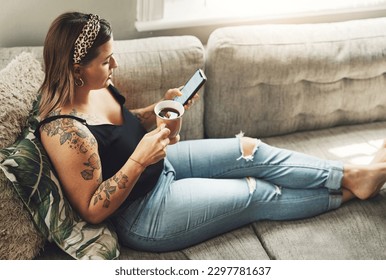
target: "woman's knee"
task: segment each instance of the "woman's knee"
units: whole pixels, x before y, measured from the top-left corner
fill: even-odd
[[[253,156],[257,148],[259,141],[258,139],[249,137],[241,137],[240,140],[241,147],[242,151],[242,155],[245,157],[248,157]]]

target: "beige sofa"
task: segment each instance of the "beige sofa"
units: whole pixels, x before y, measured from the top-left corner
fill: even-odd
[[[386,136],[386,18],[336,23],[301,25],[268,25],[221,28],[212,33],[205,48],[197,38],[189,36],[163,37],[115,42],[115,52],[119,66],[114,75],[114,83],[127,98],[128,108],[144,106],[160,99],[168,88],[182,85],[196,68],[204,68],[208,78],[201,100],[184,117],[182,139],[233,137],[242,130],[246,135],[260,138],[270,144],[303,152],[324,158],[340,160],[349,163],[368,164]],[[259,221],[178,252],[158,253],[140,252],[120,246],[119,258],[124,259],[386,259],[386,192],[384,188],[379,195],[367,201],[353,200],[337,210],[312,218],[293,221]],[[46,242],[34,225],[28,212],[8,181],[0,172],[0,259],[67,259],[72,258],[52,243]],[[0,48],[0,103],[20,102],[28,105],[23,112],[0,114],[1,149],[12,144],[22,129],[30,112],[42,74],[35,63],[29,63],[12,74],[9,66],[11,61],[24,51],[32,53],[42,63],[42,47]],[[6,97],[9,91],[13,92],[12,97]]]

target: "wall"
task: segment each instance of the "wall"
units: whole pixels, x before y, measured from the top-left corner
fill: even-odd
[[[60,14],[67,11],[78,11],[90,13],[95,13],[108,20],[113,25],[114,35],[114,39],[130,39],[154,36],[175,35],[183,35],[190,34],[198,37],[205,44],[210,33],[215,29],[225,25],[206,26],[195,28],[178,28],[171,30],[148,32],[137,32],[134,25],[136,17],[136,0],[1,0],[0,19],[0,47],[25,46],[33,46],[42,45],[47,31],[52,21]],[[386,16],[386,10],[381,10],[364,14],[360,13],[349,15],[321,16],[312,18],[290,19],[282,19],[270,20],[269,23],[281,23],[322,22],[348,20],[358,18],[375,17]],[[263,24],[268,22],[263,20],[259,20],[255,22],[244,22],[241,24]]]
[[[1,0],[0,21],[0,47],[25,46],[31,46],[42,45],[47,31],[52,21],[60,14],[67,11],[78,11],[90,13],[95,13],[106,19],[112,24],[114,31],[114,37],[117,39],[126,39],[137,38],[143,36],[149,36],[149,33],[139,34],[135,29],[134,24],[136,13],[136,0],[63,0]]]

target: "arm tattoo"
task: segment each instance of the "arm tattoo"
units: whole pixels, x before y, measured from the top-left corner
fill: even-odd
[[[93,153],[88,160],[89,161],[84,163],[84,165],[88,168],[81,172],[82,177],[86,180],[92,180],[93,178],[93,173],[96,169],[100,169],[101,167],[100,161],[98,155],[95,153]]]
[[[68,144],[70,148],[75,150],[79,153],[84,154],[88,152],[88,150],[97,144],[95,138],[87,138],[88,134],[83,125],[79,125],[77,120],[69,118],[63,118],[61,119],[54,120],[42,126],[42,130],[46,132],[48,136],[59,136],[60,140],[60,145]],[[129,180],[127,176],[121,172],[115,175],[110,179],[102,183],[102,175],[96,180],[99,186],[95,192],[92,199],[94,205],[100,202],[103,202],[103,207],[108,208],[110,204],[112,195],[119,189],[124,189],[128,187]],[[92,180],[94,177],[94,171],[101,169],[101,164],[99,156],[94,152],[84,164],[85,168],[82,172],[81,170],[81,175],[84,180]],[[145,112],[143,115],[139,114],[135,114],[140,120],[148,118],[151,116],[151,112]],[[59,110],[50,115],[60,115],[60,111]],[[72,111],[70,115],[78,115],[76,111]],[[78,141],[81,139],[86,141]]]
[[[127,186],[128,180],[128,176],[127,176],[122,172],[121,171],[119,175],[115,175],[114,174],[113,179],[116,183],[119,189],[125,189]]]
[[[117,191],[117,186],[119,189],[123,189],[127,187],[128,179],[126,175],[121,172],[120,173],[113,176],[112,180],[108,180],[101,184],[96,191],[93,197],[93,203],[94,207],[98,202],[103,202],[103,206],[104,208],[108,208],[110,204],[111,200],[111,196]],[[114,180],[116,184],[113,183]]]
[[[48,123],[43,126],[43,131],[47,132],[47,135],[52,137],[58,135],[60,140],[60,145],[67,143],[71,149],[75,149],[79,153],[84,154],[88,152],[91,147],[96,145],[96,141],[95,138],[87,138],[87,133],[85,130],[83,125],[79,125],[77,121],[73,119],[69,118],[63,118],[61,119],[54,120]],[[97,154],[93,153],[88,160],[89,161],[83,164],[88,167],[81,172],[81,176],[86,180],[92,180],[94,171],[101,168],[100,160]],[[60,115],[60,111],[56,111],[50,115]],[[71,115],[78,115],[74,109],[71,113]],[[81,139],[86,141],[78,141]]]
[[[48,136],[52,137],[58,135],[60,138],[60,145],[65,145],[63,144],[68,143],[69,147],[76,150],[80,153],[86,153],[90,147],[96,144],[94,137],[87,142],[79,142],[78,139],[81,138],[87,140],[87,133],[84,129],[83,125],[81,126],[76,124],[78,121],[68,118],[60,119],[54,120],[48,123],[43,126],[42,130],[46,132]],[[60,111],[59,110],[50,115],[60,115]],[[70,114],[77,115],[75,110]]]

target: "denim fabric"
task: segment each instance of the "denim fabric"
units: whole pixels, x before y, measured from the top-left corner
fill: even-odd
[[[252,222],[265,219],[278,220],[298,219],[313,216],[339,207],[341,203],[341,181],[343,177],[343,164],[336,162],[323,160],[296,152],[275,148],[259,141],[256,150],[252,156],[242,156],[240,141],[237,137],[228,139],[211,139],[184,141],[168,147],[164,170],[153,191],[136,201],[114,218],[114,223],[121,243],[135,249],[159,252],[181,249]]]

